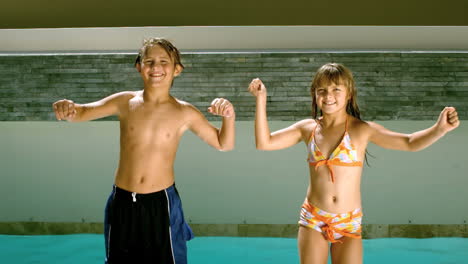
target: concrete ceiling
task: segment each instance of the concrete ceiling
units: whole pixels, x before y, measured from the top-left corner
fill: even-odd
[[[263,0],[238,0],[234,1],[212,0],[97,0],[18,0],[16,1],[2,1],[0,9],[0,28],[8,29],[21,28],[59,28],[82,27],[124,27],[165,26],[250,26],[254,25],[273,26],[304,25],[326,26],[331,25],[362,25],[371,26],[375,25],[396,26],[468,26],[468,0],[393,0],[389,1],[367,0],[352,1],[348,0],[291,0],[285,1]]]
[[[136,52],[144,37],[159,36],[170,38],[181,50],[195,51],[323,50],[468,50],[468,1],[464,0],[398,0],[386,1],[364,0],[357,1],[341,0],[328,1],[308,0],[293,0],[277,2],[269,0],[239,0],[235,1],[207,0],[150,1],[144,0],[83,0],[79,1],[69,0],[20,0],[3,2],[0,9],[0,53],[40,52]]]
[[[172,41],[181,51],[254,51],[341,50],[358,50],[371,51],[400,50],[423,51],[427,50],[436,51],[468,51],[468,26],[452,27],[445,26],[413,27],[367,26],[256,26],[254,27],[143,27],[121,28],[73,28],[51,29],[6,29],[0,30],[0,52],[7,53],[40,52],[38,53],[75,52],[136,52],[140,46],[143,39],[149,37],[165,37]]]

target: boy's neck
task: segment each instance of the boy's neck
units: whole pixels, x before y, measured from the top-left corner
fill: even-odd
[[[169,92],[169,90],[167,87],[166,89],[162,87],[145,87],[143,90],[143,98],[145,102],[153,102],[157,103],[169,101],[172,97]]]

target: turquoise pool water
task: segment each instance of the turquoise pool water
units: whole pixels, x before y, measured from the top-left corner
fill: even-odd
[[[0,235],[0,263],[22,264],[27,263],[45,263],[49,264],[58,263],[69,263],[84,264],[103,263],[104,257],[104,243],[102,235],[92,234],[80,234],[76,235],[22,236]],[[191,264],[218,264],[222,263],[249,264],[280,264],[299,263],[297,248],[297,240],[289,238],[256,238],[234,237],[198,237],[188,243],[189,253],[188,257]],[[422,239],[387,238],[379,239],[364,240],[364,263],[392,264],[419,263],[429,264],[444,263],[463,264],[468,262],[468,238],[438,238]]]

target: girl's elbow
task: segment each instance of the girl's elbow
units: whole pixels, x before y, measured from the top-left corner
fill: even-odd
[[[265,148],[264,144],[262,144],[258,142],[256,142],[256,149],[259,150],[265,150]]]
[[[269,145],[267,140],[260,140],[256,138],[255,142],[256,144],[256,149],[259,150],[268,150]]]
[[[261,150],[266,151],[271,150],[267,144],[258,144],[257,142],[256,147],[257,150]]]

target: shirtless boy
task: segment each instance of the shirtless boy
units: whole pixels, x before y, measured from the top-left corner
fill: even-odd
[[[114,94],[99,101],[85,104],[78,104],[66,99],[55,102],[53,108],[57,119],[73,122],[80,122],[115,115],[120,119],[120,159],[115,175],[115,183],[105,209],[105,229],[106,263],[171,263],[178,264],[187,263],[186,242],[194,236],[184,219],[180,199],[174,184],[174,170],[173,166],[179,141],[185,131],[190,130],[211,146],[221,151],[233,150],[235,138],[235,112],[233,106],[228,100],[221,98],[214,99],[208,110],[211,114],[222,116],[223,123],[219,129],[210,124],[201,112],[193,106],[170,95],[170,91],[174,78],[180,75],[184,67],[180,60],[180,53],[168,40],[157,38],[145,40],[139,54],[140,62],[135,65],[144,82],[144,89],[139,91],[126,91]]]

